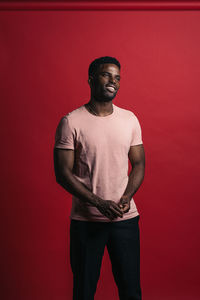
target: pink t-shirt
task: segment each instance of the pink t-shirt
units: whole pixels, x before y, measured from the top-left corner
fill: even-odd
[[[89,112],[84,105],[81,106],[61,118],[56,131],[54,148],[71,149],[75,150],[75,165],[73,171],[73,175],[93,193],[105,200],[112,200],[118,203],[126,188],[128,181],[128,153],[131,146],[142,144],[141,129],[138,119],[133,112],[119,107],[113,104],[113,110],[112,114],[103,117],[94,115]],[[72,195],[72,206],[70,218],[73,219],[87,221],[96,221],[109,222],[122,221],[139,215],[138,210],[132,197],[130,211],[125,213],[123,218],[117,217],[112,221],[106,217],[96,208]]]

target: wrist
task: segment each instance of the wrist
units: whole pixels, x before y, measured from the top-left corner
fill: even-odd
[[[90,201],[89,201],[91,205],[97,208],[98,208],[102,200],[102,199],[97,196],[94,194],[92,194]]]
[[[133,196],[129,195],[125,194],[127,195],[123,195],[121,198],[125,200],[131,201],[132,197]]]

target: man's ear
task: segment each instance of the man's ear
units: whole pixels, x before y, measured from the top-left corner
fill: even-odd
[[[91,88],[93,81],[93,77],[91,76],[89,76],[88,80],[88,84],[90,85]]]

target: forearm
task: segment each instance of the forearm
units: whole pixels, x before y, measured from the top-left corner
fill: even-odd
[[[58,184],[59,184],[66,190],[78,198],[82,201],[86,202],[91,204],[91,205],[96,207],[102,199],[96,195],[92,193],[89,189],[76,178],[71,171],[66,171],[57,180]]]
[[[144,175],[145,169],[144,164],[140,163],[142,164],[136,164],[132,169],[129,175],[129,178],[127,186],[124,192],[123,197],[127,197],[127,198],[131,199],[136,192],[139,188],[142,183],[143,179],[144,179]]]

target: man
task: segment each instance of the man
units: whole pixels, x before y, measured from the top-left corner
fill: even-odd
[[[56,131],[54,151],[54,163],[57,182],[65,189],[72,194],[72,203],[70,229],[70,261],[73,274],[73,300],[93,300],[98,282],[103,254],[106,245],[111,262],[113,275],[118,289],[120,300],[141,300],[140,271],[140,263],[139,214],[132,198],[144,179],[145,159],[140,123],[134,113],[128,110],[120,108],[112,103],[120,87],[120,62],[115,58],[107,56],[95,59],[89,66],[89,77],[88,81],[91,91],[91,97],[89,102],[79,107],[61,118]],[[128,158],[132,165],[132,169],[128,177]]]

